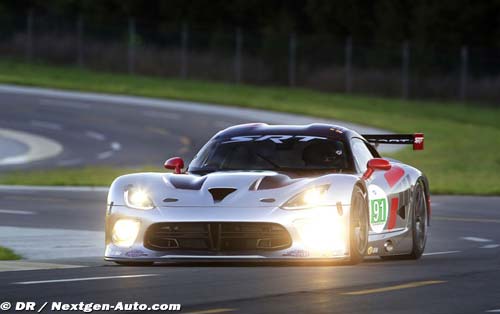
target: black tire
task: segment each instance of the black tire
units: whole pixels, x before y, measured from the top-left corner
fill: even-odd
[[[351,202],[350,220],[349,237],[349,251],[350,255],[349,264],[356,264],[363,261],[368,245],[368,234],[369,230],[368,213],[368,204],[366,199],[366,195],[359,186],[354,186]]]
[[[116,264],[123,266],[137,267],[146,266],[151,266],[155,263],[151,262],[140,262],[122,261],[115,261]]]
[[[412,251],[408,254],[389,256],[381,256],[382,259],[389,260],[407,260],[411,259],[415,260],[421,257],[425,249],[427,234],[428,219],[427,196],[423,182],[420,179],[415,186],[413,202],[412,203]]]

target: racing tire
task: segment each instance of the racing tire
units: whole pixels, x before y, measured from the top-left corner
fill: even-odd
[[[151,262],[140,262],[122,261],[115,261],[115,263],[121,266],[139,267],[144,266],[151,266],[155,263]]]
[[[356,264],[363,261],[368,245],[368,234],[369,230],[368,211],[368,204],[366,199],[366,195],[359,186],[355,186],[353,192],[351,202],[351,207],[349,223],[349,256],[350,254],[349,264]]]
[[[427,234],[428,219],[427,196],[423,182],[420,179],[415,185],[412,215],[412,251],[408,254],[389,256],[381,256],[382,259],[389,260],[399,260],[408,259],[414,260],[419,259],[422,255],[425,249]]]

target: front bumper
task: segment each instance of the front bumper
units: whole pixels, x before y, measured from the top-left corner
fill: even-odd
[[[210,261],[321,261],[343,260],[349,258],[348,236],[349,206],[344,206],[340,215],[337,206],[328,206],[312,209],[292,211],[269,207],[249,208],[199,207],[180,208],[168,207],[157,208],[145,211],[132,209],[124,206],[113,206],[106,218],[106,240],[105,259],[109,261],[163,262]],[[282,249],[275,249],[233,250],[227,251],[214,249],[190,250],[167,249],[157,250],[145,244],[146,232],[153,224],[164,223],[186,223],[184,222],[257,223],[267,223],[280,225],[289,233],[291,240],[290,245]],[[133,244],[125,247],[116,245],[112,235],[113,227],[117,221],[124,219],[131,219],[141,224]],[[323,233],[330,238],[325,239]],[[315,224],[309,227],[308,223]]]

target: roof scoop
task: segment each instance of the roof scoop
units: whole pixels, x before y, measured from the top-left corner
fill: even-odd
[[[216,203],[221,201],[230,194],[237,190],[234,188],[210,188],[212,189],[208,189],[208,190],[211,194],[213,198],[214,202],[216,202]]]

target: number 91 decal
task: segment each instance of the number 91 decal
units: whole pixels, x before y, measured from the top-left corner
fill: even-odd
[[[369,210],[370,226],[373,231],[379,233],[383,231],[388,219],[389,210],[388,209],[388,201],[387,196],[383,190],[379,187],[375,185],[371,185],[368,187],[369,201]]]

